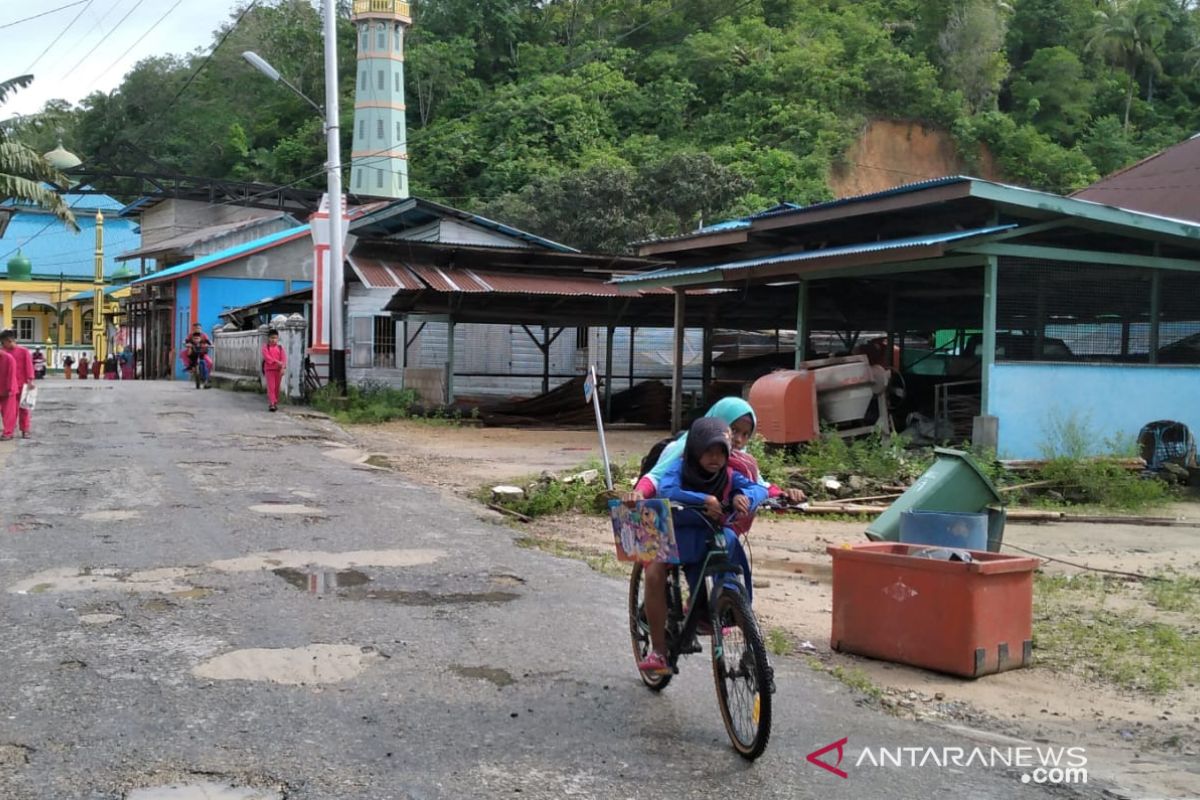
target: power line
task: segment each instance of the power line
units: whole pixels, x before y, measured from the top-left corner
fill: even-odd
[[[182,4],[183,0],[176,0],[175,4],[173,5],[161,16],[111,64],[94,79],[92,85],[109,72],[139,44],[180,5]]]
[[[81,58],[63,75],[65,76],[72,73],[102,44],[111,37],[145,0],[138,0],[115,25]]]
[[[40,18],[81,4],[90,0],[77,0],[62,6],[5,24],[0,25],[0,29],[3,29],[15,26],[25,22]]]
[[[0,262],[4,259],[26,246],[32,241],[40,236],[54,224],[61,222],[57,217],[52,215],[47,223],[35,233],[23,240],[22,243],[0,256]],[[84,199],[85,195],[80,195],[78,199],[68,207],[72,210]]]
[[[56,37],[51,42],[37,57],[24,72],[31,73],[33,69],[40,61],[61,39],[81,17],[88,9],[94,0],[86,0],[84,7],[76,15],[66,27],[62,29]]]
[[[87,32],[77,40],[76,47],[82,44],[95,31],[102,26],[109,17],[121,4],[121,0],[117,0],[114,4],[109,7],[105,13],[101,15]],[[60,76],[59,80],[65,80],[73,74],[75,69],[103,43],[104,37],[88,51],[73,68],[65,72]]]

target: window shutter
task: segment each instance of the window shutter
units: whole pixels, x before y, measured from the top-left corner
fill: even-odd
[[[374,317],[370,315],[357,315],[350,318],[352,338],[351,349],[351,367],[360,368],[369,368],[373,366],[374,335]]]

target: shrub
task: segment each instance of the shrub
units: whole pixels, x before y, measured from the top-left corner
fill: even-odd
[[[313,397],[313,404],[317,409],[329,414],[340,422],[354,424],[375,424],[409,417],[417,400],[417,394],[412,389],[398,389],[377,381],[365,381],[359,385],[348,387],[345,399],[340,397],[334,385],[323,386]]]

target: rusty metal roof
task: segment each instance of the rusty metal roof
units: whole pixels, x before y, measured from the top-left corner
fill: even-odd
[[[1200,133],[1176,145],[1106,177],[1088,187],[1073,194],[1074,198],[1181,220],[1200,221]]]
[[[413,263],[351,256],[348,260],[355,273],[367,288],[401,291],[425,291],[474,294],[485,293],[566,296],[615,297],[629,295],[610,283],[611,273],[586,274],[581,271],[568,275],[541,271],[491,270],[457,267],[446,267],[423,263]],[[671,292],[667,290],[654,289],[647,293]]]

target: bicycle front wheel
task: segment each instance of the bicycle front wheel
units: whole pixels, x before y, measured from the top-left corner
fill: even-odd
[[[635,663],[639,663],[647,657],[651,649],[650,628],[644,609],[644,575],[643,564],[635,561],[630,578],[628,602],[629,614],[629,627]],[[673,675],[652,675],[639,671],[639,675],[646,686],[654,691],[661,691],[667,686]]]
[[[197,390],[201,388],[202,382],[202,376],[201,371],[199,366],[197,366],[192,369],[195,387]]]
[[[720,708],[726,730],[736,751],[747,760],[757,759],[766,748],[771,732],[773,679],[759,627],[743,592],[725,591],[720,593],[714,611],[714,643],[712,649],[713,674]]]

